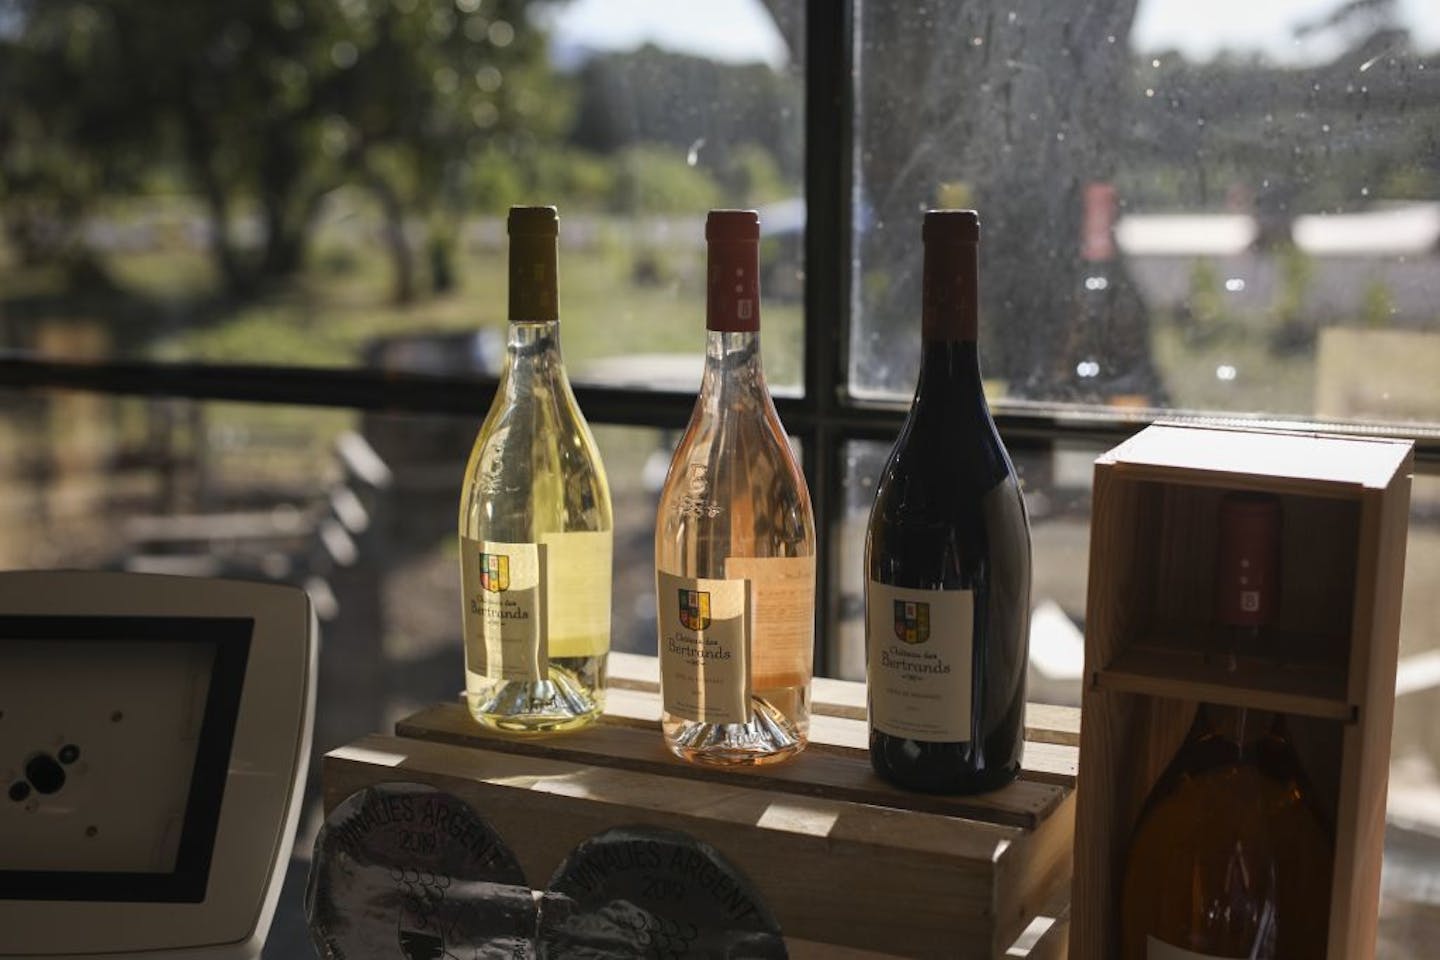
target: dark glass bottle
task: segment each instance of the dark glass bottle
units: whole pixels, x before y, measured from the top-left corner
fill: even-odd
[[[997,788],[1017,776],[1021,763],[1031,581],[1031,548],[1028,519],[1015,472],[994,425],[982,389],[977,350],[979,221],[974,211],[931,211],[925,216],[921,371],[913,405],[880,479],[867,533],[866,628],[871,760],[877,773],[900,786],[929,792],[972,793]]]

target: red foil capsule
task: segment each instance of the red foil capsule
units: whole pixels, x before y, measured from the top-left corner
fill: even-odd
[[[978,330],[978,248],[980,227],[978,215],[974,210],[933,210],[926,213],[923,221],[924,267],[922,294],[922,339],[928,340],[976,342]]]
[[[1248,493],[1234,493],[1224,496],[1220,505],[1215,597],[1217,620],[1225,626],[1257,627],[1269,624],[1273,619],[1280,600],[1280,568],[1281,504],[1276,496]]]
[[[759,223],[758,213],[752,210],[712,210],[707,217],[706,236],[708,248],[707,295],[707,328],[714,331],[731,332],[758,332],[760,314],[758,257]]]

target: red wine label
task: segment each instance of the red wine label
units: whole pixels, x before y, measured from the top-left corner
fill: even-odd
[[[1208,954],[1202,954],[1167,944],[1153,936],[1148,936],[1147,941],[1146,960],[1230,960],[1230,959]]]
[[[674,716],[703,723],[748,723],[751,719],[750,657],[752,614],[750,580],[687,578],[657,571],[657,590],[662,697],[665,711]]]
[[[971,590],[921,590],[901,588],[869,580],[866,595],[867,675],[871,725],[885,734],[925,742],[961,742],[971,740],[972,670],[974,595]]]
[[[540,544],[498,542],[461,537],[466,667],[468,671],[493,679],[538,681],[548,676],[548,648],[544,613],[545,595],[546,547]]]

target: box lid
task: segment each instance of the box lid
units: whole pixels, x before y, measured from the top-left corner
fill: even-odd
[[[1413,443],[1405,440],[1220,427],[1159,422],[1096,459],[1099,466],[1111,466],[1128,478],[1175,482],[1204,482],[1221,475],[1251,476],[1271,488],[1282,488],[1288,483],[1334,485],[1340,488],[1385,489],[1399,472],[1408,472]]]

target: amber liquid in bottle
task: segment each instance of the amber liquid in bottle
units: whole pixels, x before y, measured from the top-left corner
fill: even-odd
[[[1147,798],[1125,863],[1120,912],[1121,956],[1125,960],[1209,960],[1213,958],[1251,958],[1255,960],[1324,960],[1334,848],[1333,832],[1320,814],[1282,716],[1201,703],[1187,737]],[[1280,511],[1276,498],[1232,494],[1222,502],[1217,580],[1217,618],[1242,645],[1263,647],[1265,632],[1277,602]],[[1233,662],[1234,650],[1215,652]]]

